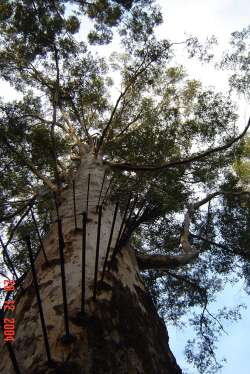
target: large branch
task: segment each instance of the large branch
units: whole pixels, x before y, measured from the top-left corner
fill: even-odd
[[[146,270],[150,269],[161,270],[175,269],[182,266],[192,263],[195,259],[197,259],[199,255],[199,251],[197,251],[192,253],[181,255],[176,256],[158,255],[145,255],[137,254],[136,256],[138,264],[140,270]]]
[[[192,212],[191,208],[190,211],[188,209],[184,216],[184,220],[183,222],[181,234],[180,241],[181,248],[184,255],[188,255],[193,253],[197,253],[198,252],[197,249],[192,246],[189,241],[189,232],[191,220],[190,216],[190,212]]]
[[[21,158],[24,163],[33,173],[38,178],[51,190],[53,191],[57,191],[58,190],[57,186],[41,173],[40,172],[33,164],[31,161],[19,155],[17,156]]]
[[[199,201],[192,204],[191,208],[194,210],[199,208],[201,206],[212,200],[215,197],[217,197],[221,195],[226,195],[239,196],[250,195],[250,192],[248,191],[216,191],[216,192],[209,194],[206,197]]]
[[[224,194],[231,194],[236,196],[240,195],[249,194],[248,192],[238,192],[218,191],[208,195],[203,199],[197,202],[190,205],[189,208],[185,214],[184,219],[181,236],[180,243],[182,248],[183,254],[174,256],[162,255],[152,255],[136,254],[138,265],[140,270],[147,270],[151,269],[160,270],[166,271],[170,269],[175,269],[185,265],[190,264],[194,261],[199,257],[200,252],[190,244],[188,239],[189,235],[198,238],[207,242],[212,245],[216,245],[220,247],[225,250],[226,248],[225,246],[208,240],[202,237],[199,237],[189,232],[190,228],[190,215],[197,209],[201,206],[205,204],[215,197]],[[236,254],[243,255],[243,253],[233,252]]]
[[[204,198],[201,200],[197,202],[193,203],[192,207],[194,210],[199,208],[201,206],[205,204],[211,200],[215,197],[216,197],[223,194],[223,191],[216,191],[216,192],[209,194]]]
[[[152,171],[163,170],[169,168],[177,167],[186,164],[197,161],[203,161],[203,159],[215,153],[223,151],[231,147],[235,143],[239,141],[246,133],[250,126],[250,117],[247,125],[241,134],[227,143],[221,146],[216,147],[191,156],[186,158],[175,160],[169,161],[164,163],[160,165],[139,165],[127,163],[115,163],[109,162],[109,165],[113,168],[121,170],[134,171]]]
[[[73,123],[72,123],[68,113],[65,111],[63,106],[59,103],[59,107],[63,118],[66,124],[67,124],[67,128],[64,127],[64,131],[70,136],[73,141],[73,146],[77,145],[79,147],[80,157],[82,157],[84,153],[84,147],[83,143],[80,138],[77,134]]]
[[[85,135],[88,140],[89,144],[93,146],[93,140],[89,133],[87,126],[86,126],[84,121],[82,121],[81,117],[74,102],[73,98],[69,95],[68,95],[66,99],[67,100],[68,100],[77,119],[80,125],[83,130]]]
[[[180,240],[181,247],[184,254],[188,254],[197,251],[195,247],[190,244],[189,240],[190,230],[191,216],[194,212],[196,210],[202,206],[203,205],[209,202],[214,198],[221,195],[228,195],[239,196],[243,195],[250,194],[249,192],[243,191],[216,191],[216,192],[209,194],[204,198],[201,200],[194,203],[188,205],[188,208],[184,216],[184,218]]]

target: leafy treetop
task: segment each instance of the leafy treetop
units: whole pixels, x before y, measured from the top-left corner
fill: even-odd
[[[174,43],[168,40],[156,40],[152,29],[161,22],[161,15],[152,1],[69,1],[15,1],[1,2],[0,37],[0,76],[22,93],[22,99],[9,102],[1,101],[0,139],[1,147],[0,184],[1,228],[4,233],[4,245],[8,244],[9,256],[21,276],[27,269],[27,254],[21,239],[25,232],[35,230],[30,217],[23,217],[30,203],[39,196],[38,202],[33,209],[42,235],[48,231],[50,199],[47,190],[58,192],[70,182],[71,177],[85,151],[91,151],[96,156],[100,154],[113,171],[114,182],[113,198],[126,195],[131,189],[138,198],[137,214],[130,229],[139,264],[159,310],[167,320],[177,324],[189,310],[200,311],[199,316],[191,320],[200,340],[188,344],[186,353],[189,361],[194,363],[202,373],[216,371],[220,365],[215,361],[216,333],[222,333],[221,321],[225,318],[238,319],[239,310],[232,311],[220,310],[215,316],[207,307],[228,282],[232,283],[243,277],[249,290],[249,217],[250,209],[248,192],[239,187],[237,176],[231,165],[242,156],[242,148],[237,146],[250,125],[250,121],[241,134],[236,129],[237,113],[230,96],[216,92],[211,88],[204,88],[200,82],[188,77],[183,66],[174,65]],[[75,37],[82,21],[82,13],[94,21],[94,31],[88,36],[91,42],[109,42],[115,27],[120,33],[123,51],[112,55],[110,62],[92,54],[89,46]],[[114,100],[112,75],[120,78],[120,91]],[[1,271],[6,277],[10,263],[5,252]],[[40,245],[34,233],[34,244]],[[20,245],[16,251],[16,239]]]

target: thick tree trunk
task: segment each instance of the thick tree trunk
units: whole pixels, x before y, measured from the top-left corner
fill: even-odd
[[[101,161],[95,160],[90,156],[83,161],[75,179],[77,222],[77,230],[75,229],[72,187],[65,188],[60,197],[59,215],[62,220],[62,227],[65,244],[64,248],[68,313],[70,334],[74,337],[73,341],[67,343],[61,338],[65,335],[64,312],[61,278],[61,267],[59,253],[56,214],[49,234],[43,242],[51,265],[46,265],[41,252],[35,262],[52,360],[56,363],[56,368],[48,368],[46,353],[39,314],[37,300],[31,274],[26,277],[24,284],[25,292],[17,297],[16,324],[16,340],[12,345],[21,373],[26,374],[63,373],[106,374],[173,374],[181,372],[169,348],[167,331],[163,321],[158,316],[151,300],[144,288],[133,251],[127,246],[122,249],[110,270],[105,272],[104,281],[100,282],[101,274],[113,217],[114,205],[110,203],[103,207],[100,237],[97,294],[96,301],[93,300],[93,290],[98,222],[96,206],[104,172],[104,168]],[[85,318],[79,318],[79,314],[81,302],[82,260],[82,213],[86,208],[87,180],[91,173],[86,241],[86,287]],[[12,374],[14,370],[5,344],[1,342],[1,357],[0,372]],[[111,248],[115,245],[121,223],[121,217],[118,212]]]

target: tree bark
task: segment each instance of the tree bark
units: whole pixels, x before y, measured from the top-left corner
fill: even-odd
[[[96,302],[93,299],[93,287],[98,226],[98,215],[96,207],[105,169],[101,160],[95,160],[90,155],[83,160],[75,178],[75,186],[77,229],[75,229],[74,204],[71,185],[61,191],[59,210],[65,244],[64,250],[65,262],[67,302],[70,333],[73,337],[72,341],[67,343],[61,338],[65,335],[64,310],[62,294],[61,273],[56,215],[53,211],[53,221],[50,232],[44,240],[44,245],[50,264],[46,265],[42,252],[37,256],[35,264],[50,350],[55,367],[48,367],[47,359],[38,308],[37,300],[31,273],[26,276],[23,286],[25,292],[16,296],[16,340],[12,345],[21,373],[26,374],[68,373],[81,374],[177,374],[182,373],[168,345],[168,334],[164,323],[158,315],[151,299],[145,289],[139,273],[138,265],[133,251],[129,245],[123,247],[113,263],[110,271],[106,271],[102,282],[101,277],[115,204],[109,202],[103,206],[101,221],[97,288]],[[84,317],[79,317],[81,301],[82,263],[82,212],[86,211],[87,175],[90,174],[90,181],[88,215],[86,234],[86,257],[85,312]],[[1,354],[0,373],[14,374],[14,370],[5,343],[1,342]],[[115,246],[121,223],[121,216],[118,211],[111,248]]]
[[[191,263],[198,258],[199,254],[198,250],[197,252],[192,252],[181,255],[174,256],[160,255],[143,255],[137,254],[136,257],[139,268],[139,269],[144,270],[154,269],[163,270],[175,269]]]

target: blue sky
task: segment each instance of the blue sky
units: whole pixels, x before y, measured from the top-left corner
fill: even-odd
[[[161,26],[158,32],[159,36],[164,37],[169,37],[173,40],[180,41],[185,39],[185,33],[192,34],[204,39],[213,34],[217,37],[222,50],[227,45],[229,38],[231,32],[241,29],[249,25],[250,19],[250,10],[249,1],[245,0],[170,0],[169,1],[161,0],[157,2],[162,6],[164,18],[164,25]],[[250,370],[250,348],[249,344],[250,318],[250,296],[246,295],[243,289],[243,284],[239,284],[234,287],[228,286],[224,293],[219,297],[218,304],[223,305],[232,306],[236,304],[244,303],[248,306],[248,310],[243,310],[241,321],[227,325],[226,330],[228,334],[221,337],[218,343],[218,358],[226,357],[227,361],[220,373],[223,374],[249,374]],[[216,71],[210,66],[200,68],[194,61],[190,62],[185,62],[185,67],[188,67],[189,73],[204,82],[205,85],[212,85],[222,91],[226,86],[226,74]],[[170,345],[181,368],[188,368],[188,373],[193,374],[198,373],[195,369],[187,365],[185,362],[183,353],[186,339],[190,338],[191,330],[187,327],[181,331],[168,326],[170,338]],[[245,126],[247,119],[250,114],[249,106],[243,99],[235,98],[239,100],[240,127]]]
[[[250,296],[247,296],[243,289],[243,283],[240,283],[233,287],[229,285],[222,294],[218,296],[218,299],[214,307],[214,311],[224,305],[228,307],[244,303],[247,307],[247,309],[243,309],[241,314],[243,319],[235,323],[231,322],[224,323],[224,327],[227,334],[223,334],[219,339],[218,344],[217,356],[218,360],[226,357],[227,361],[220,372],[222,374],[234,374],[238,372],[240,374],[249,374],[250,362],[250,350],[248,342],[249,341],[250,321],[249,313],[250,307]],[[188,327],[188,323],[186,323],[186,327],[181,330],[175,328],[170,325],[168,327],[167,325],[170,339],[170,346],[178,362],[182,369],[187,369],[187,374],[196,374],[199,372],[185,362],[184,351],[186,340],[194,337],[192,329]]]
[[[249,24],[250,20],[250,12],[249,1],[245,0],[187,0],[171,0],[167,1],[163,0],[156,0],[161,7],[164,19],[164,23],[157,31],[159,37],[168,37],[174,41],[181,41],[186,39],[186,34],[196,36],[202,41],[214,34],[218,40],[218,46],[215,50],[218,55],[227,47],[232,32],[241,30]],[[227,86],[227,73],[214,69],[213,64],[202,66],[194,60],[188,60],[183,57],[181,49],[178,58],[178,62],[183,64],[192,78],[200,79],[206,86],[214,86],[223,92]],[[249,116],[248,105],[243,98],[235,97],[239,106],[239,125],[242,129],[246,124]]]

